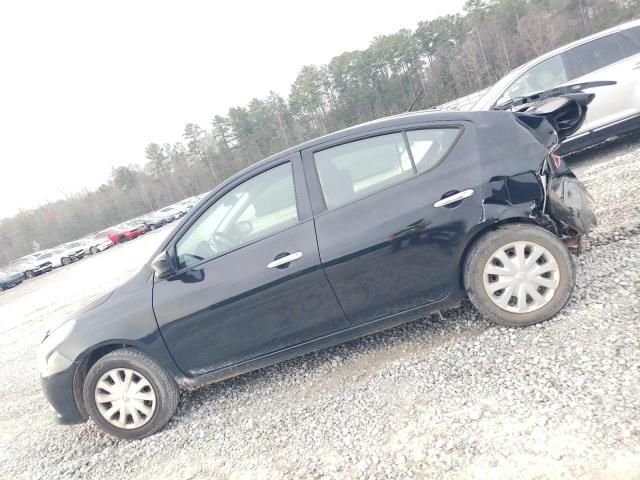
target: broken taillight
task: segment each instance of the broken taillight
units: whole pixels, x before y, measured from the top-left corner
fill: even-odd
[[[561,162],[561,158],[557,155],[553,153],[551,153],[550,157],[556,169],[559,169],[560,167]]]

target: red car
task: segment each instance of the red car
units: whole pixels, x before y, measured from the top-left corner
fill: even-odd
[[[133,239],[147,231],[146,225],[131,225],[126,223],[106,229],[96,234],[93,238],[104,238],[108,237],[114,244],[121,243]]]

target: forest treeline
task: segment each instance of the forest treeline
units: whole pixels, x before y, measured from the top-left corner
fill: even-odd
[[[367,49],[341,53],[325,65],[306,65],[302,67],[286,98],[272,91],[267,98],[254,98],[247,105],[230,108],[226,115],[214,115],[209,125],[186,124],[180,143],[150,143],[142,153],[147,161],[142,165],[123,165],[113,168],[111,176],[96,191],[86,191],[0,220],[0,265],[32,251],[35,242],[44,249],[88,234],[195,194],[207,191],[235,172],[258,160],[308,139],[365,121],[406,111],[422,88],[425,93],[414,109],[432,107],[487,87],[513,68],[562,44],[633,18],[640,14],[640,0],[468,0],[461,13],[418,22],[415,30],[403,29],[391,34],[375,37]]]

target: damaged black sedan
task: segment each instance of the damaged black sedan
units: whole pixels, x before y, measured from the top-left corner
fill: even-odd
[[[575,284],[575,272],[570,250],[578,251],[581,239],[595,223],[585,188],[554,152],[563,138],[581,124],[591,97],[575,88],[505,106],[506,111],[478,112],[422,112],[400,115],[353,127],[300,145],[251,166],[217,187],[181,221],[143,268],[133,278],[47,334],[39,351],[42,385],[60,423],[79,423],[91,417],[103,430],[121,438],[141,438],[161,429],[175,412],[180,388],[190,389],[422,317],[428,312],[456,305],[467,296],[483,315],[501,325],[526,326],[549,319],[567,303]]]

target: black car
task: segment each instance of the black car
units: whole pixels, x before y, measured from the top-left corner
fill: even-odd
[[[6,267],[0,270],[0,291],[11,288],[19,284],[24,280],[24,276],[21,272],[16,270],[11,267]]]
[[[457,305],[467,296],[482,314],[501,325],[524,326],[544,321],[558,312],[569,300],[576,276],[570,252],[595,222],[585,188],[553,151],[568,132],[582,121],[590,97],[572,93],[517,109],[523,111],[418,113],[395,116],[337,132],[292,148],[251,166],[221,184],[184,218],[139,272],[125,284],[91,304],[45,336],[39,352],[42,386],[61,423],[79,423],[91,417],[103,430],[122,438],[140,438],[158,431],[175,412],[181,389],[190,389],[413,320],[435,310]]]

